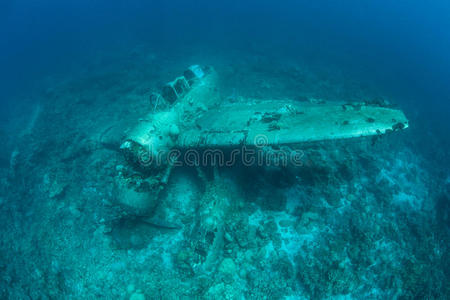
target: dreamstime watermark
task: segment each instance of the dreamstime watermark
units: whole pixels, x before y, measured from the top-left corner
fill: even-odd
[[[250,145],[244,145],[230,149],[214,148],[206,148],[202,149],[194,148],[182,151],[178,149],[162,150],[155,151],[151,146],[146,149],[141,149],[138,155],[139,164],[144,167],[157,167],[170,165],[180,167],[185,166],[189,167],[204,166],[230,167],[239,164],[245,166],[254,166],[281,167],[292,166],[299,167],[304,165],[304,151],[297,149],[292,149],[286,146],[275,147],[270,145],[267,136],[263,135],[258,135],[254,137],[254,143]]]

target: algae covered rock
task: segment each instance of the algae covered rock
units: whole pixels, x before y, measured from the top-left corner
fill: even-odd
[[[235,300],[242,299],[242,297],[241,292],[232,285],[224,284],[225,283],[220,283],[211,287],[208,291],[206,295],[207,300],[208,299],[223,299],[232,300],[237,299]]]
[[[146,298],[143,292],[139,290],[138,290],[132,294],[131,295],[129,299],[130,300],[145,300]]]
[[[64,193],[68,185],[68,183],[61,174],[48,174],[48,173],[44,175],[44,176],[42,184],[42,190],[47,193],[50,198],[55,199],[61,197]]]
[[[227,281],[228,282],[233,280],[233,278],[237,272],[236,264],[234,262],[231,258],[225,258],[221,263],[219,266],[219,271],[224,277],[225,281]]]

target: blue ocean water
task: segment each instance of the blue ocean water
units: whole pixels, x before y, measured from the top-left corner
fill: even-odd
[[[7,299],[82,299],[86,298],[155,299],[204,298],[211,299],[408,298],[449,299],[449,254],[450,134],[450,3],[446,1],[204,1],[120,1],[41,1],[5,0],[0,3],[0,142],[0,206],[1,226],[0,297]],[[223,103],[267,99],[289,99],[309,103],[381,101],[405,112],[410,128],[376,140],[322,142],[304,150],[305,163],[302,167],[224,168],[179,168],[173,171],[155,203],[147,215],[124,213],[119,203],[137,196],[124,193],[118,183],[125,175],[128,184],[145,185],[158,176],[135,170],[119,149],[128,132],[148,114],[164,108],[153,96],[190,65],[213,66],[220,79],[216,87]]]

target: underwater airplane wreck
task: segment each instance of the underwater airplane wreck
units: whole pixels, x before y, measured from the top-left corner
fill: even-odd
[[[186,70],[183,75],[165,85],[160,94],[153,94],[155,107],[149,107],[149,112],[131,129],[120,147],[133,172],[123,172],[118,183],[118,202],[125,209],[133,214],[142,216],[149,215],[157,204],[157,198],[168,182],[172,169],[190,157],[194,165],[201,162],[192,160],[192,156],[197,160],[201,156],[191,155],[211,151],[223,151],[229,155],[234,150],[245,148],[266,151],[277,149],[291,149],[298,145],[309,143],[382,135],[404,129],[408,127],[408,121],[402,111],[377,103],[349,103],[327,102],[311,103],[291,100],[245,99],[241,101],[223,103],[218,86],[218,75],[212,67],[202,67],[194,64]],[[213,164],[219,162],[209,161]]]

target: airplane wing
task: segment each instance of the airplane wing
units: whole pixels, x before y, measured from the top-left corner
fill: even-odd
[[[176,145],[181,148],[197,147],[201,148],[212,147],[234,147],[244,145],[252,146],[275,145],[284,145],[358,137],[384,134],[393,131],[408,128],[408,121],[401,110],[383,107],[360,104],[346,104],[334,102],[319,104],[314,104],[290,100],[249,100],[244,102],[225,104],[215,108],[211,108],[201,114],[195,121],[195,126],[182,130]]]

